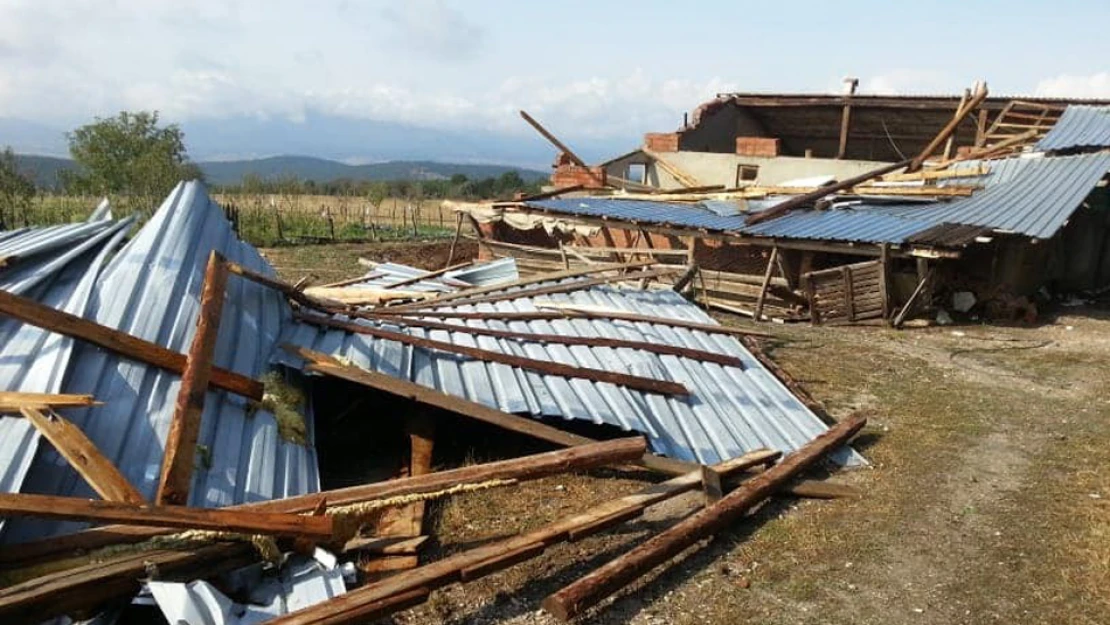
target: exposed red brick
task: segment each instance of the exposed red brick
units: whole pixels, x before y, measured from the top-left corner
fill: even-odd
[[[780,155],[780,139],[776,138],[756,137],[742,137],[736,138],[736,154],[747,156],[774,157]]]
[[[557,166],[551,177],[551,184],[556,187],[564,187],[580,185],[586,188],[597,189],[605,187],[606,173],[602,167],[585,168],[572,164],[562,164]]]
[[[671,133],[646,133],[644,136],[644,145],[647,150],[655,152],[675,152],[679,150],[679,144],[680,134],[676,132]]]

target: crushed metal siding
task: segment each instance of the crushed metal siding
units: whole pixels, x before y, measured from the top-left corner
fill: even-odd
[[[746,217],[741,215],[731,216],[722,216],[695,204],[642,200],[626,200],[590,197],[586,198],[552,199],[525,202],[525,206],[591,217],[604,217],[629,221],[688,228],[701,228],[717,231],[734,231],[743,229]]]
[[[96,282],[84,316],[181,353],[187,351],[194,332],[205,265],[211,249],[248,268],[270,275],[274,272],[252,247],[238,240],[220,208],[210,200],[201,184],[180,183],[141,231],[113,259]],[[92,394],[105,405],[65,413],[145,496],[152,498],[157,487],[164,445],[180,383],[179,375],[119,357],[118,355],[80,342],[75,346],[61,392]],[[315,450],[282,440],[272,414],[249,407],[246,400],[223,391],[210,391],[205,403],[189,505],[212,507],[298,495],[319,490]],[[269,370],[267,364],[283,325],[291,319],[288,307],[279,293],[234,277],[229,281],[214,364],[257,378]],[[41,447],[33,459],[23,491],[66,496],[92,497],[92,491],[54,450]],[[3,537],[4,542],[19,542],[77,530],[81,524],[11,519]],[[305,407],[308,438],[312,440],[312,418]]]
[[[0,269],[0,289],[34,299],[54,308],[78,315],[85,314],[99,272],[108,254],[116,249],[131,226],[132,219],[117,222],[101,221],[95,224],[78,224],[37,229],[25,229],[0,234],[0,247],[9,252],[19,251],[7,256],[11,264]],[[0,320],[0,389],[25,392],[59,392],[72,351],[73,340],[8,318]],[[0,417],[0,491],[19,492],[38,447],[39,433],[26,419],[14,416]]]
[[[1067,107],[1052,129],[1037,143],[1035,149],[1039,151],[1052,151],[1082,148],[1099,148],[1110,147],[1110,107],[1103,106],[1072,105]]]
[[[462,268],[448,272],[438,277],[405,285],[401,290],[420,292],[448,292],[464,286],[487,286],[519,279],[519,275],[513,258],[507,258]],[[387,288],[429,272],[410,266],[393,263],[381,263],[376,265],[372,271],[366,275],[366,279],[347,288],[358,287]]]
[[[511,413],[586,421],[644,433],[654,451],[678,459],[712,464],[762,447],[793,451],[828,428],[733,337],[661,325],[596,319],[561,319],[548,321],[469,320],[468,326],[537,333],[620,338],[695,348],[737,356],[746,365],[744,369],[631,349],[536,343],[413,327],[384,326],[417,336],[575,366],[599,368],[683,383],[692,393],[687,397],[666,397],[582,379],[570,379],[413,347],[360,334],[302,324],[290,325],[282,340],[338,357],[357,365]],[[609,287],[597,287],[543,298],[582,307],[601,307],[663,317],[713,323],[712,318],[671,290],[644,291]],[[451,308],[460,311],[537,311],[537,301],[521,299]],[[278,362],[294,367],[304,366],[300,360],[283,352],[276,356]],[[863,461],[853,454],[851,462]]]
[[[980,179],[986,186],[971,196],[946,202],[910,203],[887,205],[863,201],[850,207],[819,211],[802,209],[754,226],[744,226],[745,216],[721,217],[695,205],[645,201],[629,201],[598,198],[557,199],[529,202],[526,206],[580,215],[711,230],[741,235],[802,240],[834,240],[900,244],[920,232],[944,223],[977,226],[1044,239],[1050,238],[1064,225],[1083,200],[1110,169],[1110,152],[1046,158],[1014,158],[988,162],[991,172]],[[976,167],[983,163],[975,162],[963,166]]]
[[[168,622],[172,624],[193,625],[251,625],[263,623],[278,617],[328,600],[345,593],[346,589],[341,570],[337,568],[326,568],[313,559],[295,555],[283,565],[279,574],[263,576],[260,565],[249,567],[233,574],[229,582],[238,595],[246,597],[248,603],[235,603],[206,580],[187,583],[156,581],[147,582],[147,587]]]
[[[931,221],[883,214],[868,208],[840,208],[829,210],[797,210],[772,220],[745,228],[743,232],[750,235],[777,238],[863,242],[874,243],[901,243],[913,234],[930,227]]]
[[[1016,158],[990,162],[991,172],[986,178],[987,186],[970,197],[958,199],[950,202],[918,206],[884,207],[878,211],[908,218],[932,220],[934,225],[944,223],[984,226],[995,230],[1021,234],[1040,239],[1049,239],[1061,228],[1110,169],[1110,153],[1042,158]]]

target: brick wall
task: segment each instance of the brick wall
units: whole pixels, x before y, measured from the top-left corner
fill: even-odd
[[[780,139],[776,138],[756,137],[749,137],[743,136],[736,139],[736,154],[746,156],[773,157],[780,155]]]
[[[571,163],[557,165],[551,177],[551,184],[556,187],[564,187],[580,185],[592,189],[603,188],[606,177],[604,169],[600,167],[585,168]]]
[[[646,133],[644,136],[644,146],[647,150],[655,152],[675,152],[679,150],[679,141],[680,135],[677,133]]]

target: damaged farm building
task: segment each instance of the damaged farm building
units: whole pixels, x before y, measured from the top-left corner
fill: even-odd
[[[700,106],[678,132],[646,134],[641,148],[591,167],[525,112],[523,116],[559,148],[550,187],[538,196],[491,204],[452,205],[476,234],[485,258],[515,257],[525,272],[643,259],[699,268],[686,288],[702,305],[762,320],[838,323],[883,320],[899,326],[915,315],[946,323],[953,318],[1033,321],[1045,304],[1098,297],[1110,286],[1110,205],[1105,182],[1110,166],[1110,102],[990,97],[985,83],[978,83],[961,97],[878,96],[856,94],[853,80],[842,95],[725,94]]]
[[[865,408],[830,412],[770,355],[777,337],[752,321],[909,325],[914,318],[1034,319],[1044,305],[1066,298],[1096,298],[1110,282],[1106,177],[1110,169],[1110,103],[989,97],[984,82],[955,97],[864,96],[851,83],[841,96],[725,94],[699,108],[677,133],[647,134],[642,148],[593,167],[526,112],[522,116],[559,149],[549,190],[510,201],[451,205],[458,217],[448,261],[437,269],[360,259],[335,283],[286,282],[197,181],[181,182],[148,218],[115,218],[106,200],[84,222],[0,232],[0,623],[371,623],[435,601],[438,595],[566,547],[586,570],[569,575],[555,563],[531,570],[542,593],[524,609],[558,623],[606,610],[610,596],[640,594],[652,573],[700,562],[688,556],[743,522],[745,542],[768,515],[799,516],[823,511],[775,502],[788,498],[860,498],[861,490],[836,479],[839,473],[883,463],[859,434],[871,413]],[[453,542],[436,517],[460,498],[527,492],[527,482],[572,475],[636,486],[588,505],[571,493],[553,507],[545,494],[516,505],[552,512],[539,521],[493,497],[480,502],[499,518],[497,534]],[[587,539],[611,532],[632,536],[616,551],[592,550]],[[678,504],[686,507],[662,524],[650,515]],[[463,257],[463,237],[477,239],[479,258]],[[792,328],[829,336],[840,329]]]
[[[440,587],[473,580],[541,555],[548,548],[635,522],[649,506],[704,490],[704,510],[657,534],[665,544],[637,547],[600,570],[610,589],[569,585],[543,602],[551,616],[568,620],[692,545],[774,496],[843,497],[850,487],[803,477],[808,468],[864,467],[868,461],[846,444],[866,423],[861,415],[836,422],[763,352],[761,332],[720,323],[669,286],[682,268],[645,262],[606,263],[521,277],[516,259],[459,262],[432,271],[391,263],[351,268],[352,278],[332,284],[291,284],[281,280],[258,250],[240,240],[232,223],[199,182],[181,182],[146,222],[114,218],[105,201],[86,222],[5,232],[1,237],[0,468],[4,493],[0,493],[0,621],[6,623],[129,622],[210,623],[364,623],[424,602]],[[647,478],[643,489],[436,559],[428,556],[436,525],[424,517],[430,502],[565,473],[603,470]]]

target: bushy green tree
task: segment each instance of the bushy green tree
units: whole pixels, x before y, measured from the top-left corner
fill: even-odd
[[[79,170],[66,182],[72,191],[101,195],[114,194],[144,198],[160,198],[169,192],[180,180],[197,179],[202,177],[199,168],[189,161],[184,142],[184,134],[177,124],[160,125],[158,112],[124,112],[112,118],[98,118],[92,123],[80,127],[67,135],[70,153]]]
[[[31,207],[36,191],[33,181],[19,171],[17,160],[11,148],[7,146],[0,154],[0,230],[13,228],[18,216],[23,216],[26,223],[26,216]]]

